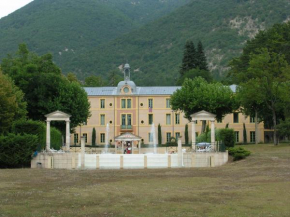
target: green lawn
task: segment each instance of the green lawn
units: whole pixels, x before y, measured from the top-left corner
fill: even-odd
[[[282,144],[276,147],[266,144],[243,146],[253,154],[245,160],[229,163],[222,167],[210,168],[143,170],[88,170],[84,171],[76,170],[54,170],[26,169],[0,170],[0,216],[123,216],[213,216],[217,217],[232,216],[262,216],[290,216],[290,145]]]

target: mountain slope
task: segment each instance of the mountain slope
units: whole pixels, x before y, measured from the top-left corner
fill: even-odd
[[[134,29],[138,28],[144,24],[149,22],[170,12],[176,8],[184,4],[190,0],[181,1],[177,0],[121,0],[79,0],[75,1],[67,0],[34,0],[33,2],[8,16],[0,19],[0,60],[7,54],[15,51],[19,43],[27,43],[29,49],[40,54],[49,52],[53,53],[56,62],[59,64],[63,62],[69,65],[72,57],[77,56],[79,53],[98,46]]]
[[[128,61],[135,71],[133,75],[134,80],[139,84],[146,85],[173,85],[178,75],[178,70],[181,63],[183,48],[186,40],[191,39],[196,43],[201,40],[205,48],[208,59],[209,65],[216,77],[221,76],[226,71],[228,61],[233,57],[239,55],[246,40],[253,37],[258,31],[269,27],[274,24],[289,20],[290,10],[290,5],[289,0],[265,0],[261,1],[245,0],[193,0],[188,4],[178,9],[167,16],[160,19],[128,34],[122,36],[112,42],[101,46],[74,58],[70,65],[63,65],[63,69],[74,71],[82,75],[86,75],[94,73],[101,74],[106,76],[106,72],[119,66],[119,65]]]

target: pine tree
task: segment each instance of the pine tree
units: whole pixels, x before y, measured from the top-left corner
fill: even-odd
[[[92,135],[92,146],[96,146],[96,132],[95,128],[93,128]]]
[[[246,130],[245,123],[243,123],[243,143],[246,144],[247,144],[247,134]]]
[[[180,69],[180,76],[182,76],[188,71],[191,69],[197,68],[196,67],[196,50],[193,41],[189,40],[190,41],[187,41],[185,45],[183,57],[182,61],[182,65]]]
[[[161,145],[162,143],[162,137],[161,126],[159,123],[158,128],[158,145]]]
[[[201,41],[199,41],[198,44],[196,55],[196,60],[197,62],[196,67],[197,67],[202,70],[208,70],[207,62],[206,58]]]
[[[185,127],[185,144],[189,144],[189,140],[188,129],[188,124],[186,124]]]

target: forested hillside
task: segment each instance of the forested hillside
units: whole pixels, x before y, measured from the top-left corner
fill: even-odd
[[[53,54],[55,60],[60,66],[65,65],[69,66],[72,58],[77,57],[80,53],[96,47],[143,25],[167,14],[173,10],[189,1],[190,0],[137,0],[72,0],[34,0],[33,2],[6,17],[0,19],[0,60],[8,53],[14,53],[17,49],[19,43],[26,43],[30,50],[42,54],[49,52]]]
[[[181,62],[183,50],[186,40],[191,39],[196,43],[201,40],[205,48],[210,68],[216,77],[222,76],[227,69],[228,61],[232,58],[239,55],[246,41],[254,36],[260,30],[268,28],[274,24],[284,22],[288,20],[290,16],[290,5],[288,0],[278,0],[274,1],[270,0],[259,1],[225,0],[196,0],[178,9],[169,15],[117,39],[110,43],[93,50],[81,56],[78,63],[74,60],[68,68],[75,71],[105,73],[112,68],[118,66],[122,63],[128,61],[135,71],[133,75],[134,80],[140,85],[174,85],[178,76],[178,72]]]
[[[64,73],[73,72],[81,79],[93,74],[107,77],[109,71],[115,69],[125,62],[129,62],[133,70],[132,76],[138,85],[174,85],[178,77],[178,72],[181,62],[184,45],[187,40],[192,40],[196,43],[201,40],[205,49],[209,67],[216,78],[222,77],[228,66],[229,60],[239,55],[246,41],[251,38],[260,30],[266,29],[276,23],[281,23],[290,20],[290,5],[289,0],[265,0],[261,1],[247,0],[190,0],[186,1],[174,0],[141,0],[137,1],[127,0],[80,0],[76,1],[62,0],[35,0],[34,2],[14,13],[0,20],[0,59],[8,53],[13,53],[17,48],[18,43],[23,42],[27,43],[29,49],[40,54],[52,52],[55,61],[62,69]]]

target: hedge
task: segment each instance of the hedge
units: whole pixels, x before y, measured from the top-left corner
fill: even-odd
[[[38,139],[37,138],[38,148],[37,146],[38,151],[45,149],[46,145],[46,126],[43,122],[30,120],[20,120],[14,122],[12,128],[12,132],[16,134],[27,134],[36,135]],[[53,127],[51,127],[51,148],[58,150],[61,148],[62,142],[62,136],[60,131]]]
[[[36,150],[37,146],[38,140],[37,136],[33,135],[23,134],[24,135],[16,134],[9,134],[6,136],[0,136],[0,168],[9,168],[28,167],[31,165],[30,164],[33,152]]]

